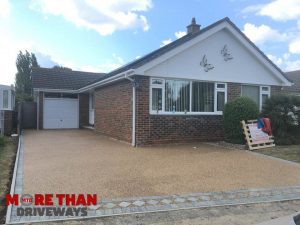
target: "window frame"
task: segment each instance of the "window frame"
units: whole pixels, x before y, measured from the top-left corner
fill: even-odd
[[[151,78],[150,81],[150,99],[149,104],[150,114],[156,114],[163,113],[165,108],[165,79],[155,78]],[[163,90],[162,91],[162,110],[152,110],[152,89],[154,88]],[[162,84],[153,84],[152,81],[155,80],[162,80]]]
[[[221,92],[225,93],[225,105],[227,101],[227,83],[223,82],[206,81],[198,80],[178,79],[179,78],[161,78],[151,77],[149,83],[149,113],[152,115],[222,115],[224,111],[216,111],[217,109],[217,92]],[[165,111],[165,79],[169,80],[188,81],[190,82],[189,99],[189,103],[190,107],[189,111],[185,112],[171,112]],[[192,83],[194,82],[213,83],[214,85],[214,112],[192,112],[192,89],[193,91]],[[162,90],[162,110],[152,110],[152,89],[154,88],[158,88]],[[157,79],[162,80],[162,84],[153,84],[152,80],[159,80]],[[224,88],[218,88],[217,85],[220,84],[224,84]]]
[[[262,85],[259,89],[260,91],[259,96],[260,94],[259,98],[259,102],[260,100],[259,105],[259,109],[261,112],[263,104],[262,101],[263,97],[261,96],[265,95],[269,95],[268,96],[269,99],[271,95],[271,88],[270,86]],[[267,91],[263,90],[263,88],[268,88],[268,89]]]

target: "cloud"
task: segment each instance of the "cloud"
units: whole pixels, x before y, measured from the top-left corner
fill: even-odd
[[[283,21],[300,19],[300,1],[298,0],[276,0],[269,3],[249,6],[242,10],[243,13],[250,13],[254,12],[257,14],[255,15],[266,16],[270,17],[274,20],[279,21]]]
[[[289,36],[289,35],[285,33],[281,33],[277,30],[273,29],[272,28],[268,26],[263,24],[259,26],[255,26],[255,25],[250,23],[246,23],[244,26],[244,30],[243,31],[248,38],[252,41],[257,44],[262,44],[266,42],[273,42],[284,41],[288,40]]]
[[[100,72],[107,73],[112,71],[120,67],[125,63],[122,57],[121,57],[115,53],[112,54],[112,59],[109,59],[95,66],[91,65],[85,65],[78,68],[75,68],[82,71],[93,72]]]
[[[187,33],[184,31],[178,31],[174,33],[174,36],[178,39],[186,35]],[[167,39],[162,41],[162,44],[161,42],[160,47],[162,47],[172,42],[172,39],[170,38]]]
[[[176,31],[174,35],[176,36],[177,40],[178,39],[186,35],[187,34],[186,31],[177,31],[177,33]]]
[[[284,71],[288,71],[299,70],[300,68],[300,60],[296,59],[291,59],[291,54],[287,53],[286,53],[281,56],[283,57],[279,57],[269,54],[267,55],[270,60],[272,61],[279,67]]]
[[[160,46],[161,47],[162,47],[172,42],[173,41],[169,38],[170,39],[163,40]]]
[[[289,52],[295,54],[300,54],[300,38],[299,38],[292,40],[289,44]]]
[[[3,18],[7,18],[9,16],[10,12],[10,5],[9,0],[1,0],[0,3],[0,19]]]
[[[66,20],[74,24],[79,27],[83,27],[97,31],[101,36],[109,35],[118,30],[133,29],[142,28],[145,32],[150,28],[146,17],[139,12],[147,12],[152,6],[152,0],[119,0],[107,1],[103,0],[99,1],[89,0],[76,0],[72,1],[68,0],[32,0],[30,4],[30,9],[32,9],[41,12],[46,15],[51,14],[55,16],[61,16]]]
[[[51,68],[55,66],[59,65],[59,63],[54,61],[52,57],[50,55],[44,54],[40,52],[34,52],[35,55],[37,59],[38,63],[41,67]]]

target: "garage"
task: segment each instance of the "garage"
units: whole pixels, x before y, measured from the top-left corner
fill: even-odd
[[[54,95],[46,95],[45,93],[44,104],[44,120],[43,125],[44,129],[66,129],[79,128],[79,116],[78,99],[77,95],[63,96],[65,95],[56,96],[58,95],[52,96]]]

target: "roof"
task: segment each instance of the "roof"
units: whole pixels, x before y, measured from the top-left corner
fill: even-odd
[[[45,68],[37,67],[33,69],[31,74],[32,76],[32,82],[33,88],[55,89],[76,90],[87,85],[88,84],[97,80],[105,75],[104,73],[97,73],[77,71],[63,69],[53,68]]]
[[[300,94],[300,70],[296,70],[298,71],[294,71],[286,72],[286,76],[295,84],[289,87],[284,87],[284,90],[291,92],[297,93]]]
[[[276,70],[280,72],[282,76],[284,76],[287,80],[291,82],[284,72],[279,68],[260,50],[242,31],[227,17],[224,18],[202,29],[198,32],[194,33],[189,33],[182,37],[174,41],[169,44],[162,47],[144,56],[125,65],[119,68],[108,73],[104,76],[95,81],[90,83],[91,84],[105,79],[126,71],[131,69],[135,69],[151,61],[172,50],[181,45],[202,34],[210,30],[220,24],[226,21],[227,22],[236,30],[263,56]]]

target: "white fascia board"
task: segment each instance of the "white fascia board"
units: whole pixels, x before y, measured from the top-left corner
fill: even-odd
[[[36,92],[45,92],[60,93],[78,93],[78,90],[74,90],[62,89],[57,89],[41,88],[33,88],[33,91]]]
[[[114,82],[118,80],[125,79],[127,77],[129,77],[136,74],[135,71],[136,70],[130,69],[129,70],[122,72],[113,76],[92,84],[79,89],[78,92],[79,93],[80,93],[94,89],[104,85],[110,83]]]

